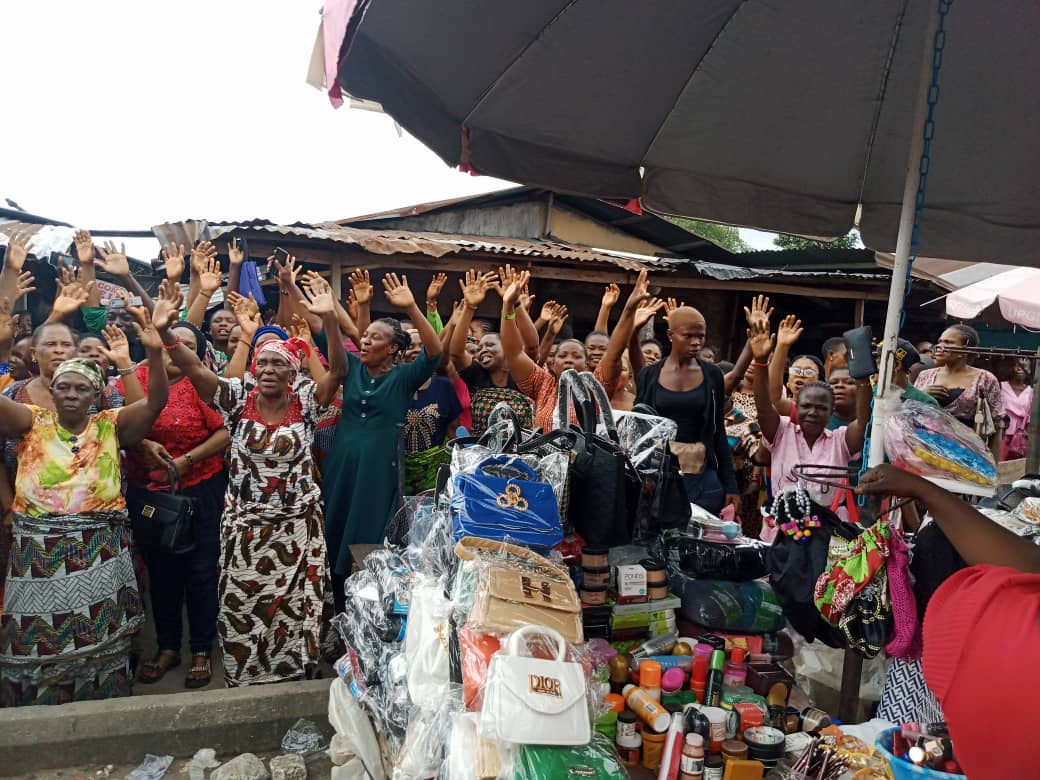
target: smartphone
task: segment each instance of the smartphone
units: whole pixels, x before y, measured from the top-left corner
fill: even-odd
[[[143,302],[141,296],[132,296],[129,301],[129,305],[132,307],[141,307]]]
[[[287,263],[290,256],[290,253],[286,250],[280,247],[276,247],[274,253],[275,258],[277,262],[283,265]]]
[[[28,304],[28,295],[24,295],[17,300],[11,312],[12,315],[27,313],[29,309]]]
[[[76,267],[76,260],[70,255],[59,252],[51,252],[49,258],[49,264],[53,267],[59,270],[64,267],[72,268]]]

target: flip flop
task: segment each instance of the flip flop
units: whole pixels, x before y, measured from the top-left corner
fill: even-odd
[[[206,687],[212,681],[211,659],[209,653],[197,653],[192,655],[192,666],[187,673],[184,684],[185,688],[190,689],[194,689]]]

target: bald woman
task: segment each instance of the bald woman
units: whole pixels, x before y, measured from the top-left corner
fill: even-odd
[[[724,423],[725,391],[723,373],[718,366],[700,359],[699,354],[705,343],[706,323],[702,314],[694,308],[685,306],[674,309],[668,317],[668,337],[672,349],[666,359],[641,371],[638,378],[636,403],[650,405],[661,416],[674,420],[679,428],[673,447],[679,457],[684,483],[690,501],[717,515],[727,503],[739,509],[739,496],[733,467],[732,452],[727,440]]]

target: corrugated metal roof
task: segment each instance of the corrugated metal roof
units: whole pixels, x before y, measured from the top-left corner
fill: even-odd
[[[672,262],[658,258],[646,257],[639,259],[605,250],[593,250],[559,243],[505,238],[490,240],[484,237],[395,230],[376,230],[349,227],[332,222],[313,224],[278,225],[262,220],[238,223],[208,223],[208,233],[212,240],[235,231],[255,231],[312,240],[326,241],[359,247],[374,254],[419,254],[434,257],[463,253],[487,253],[521,257],[607,264],[635,273],[645,268],[659,271],[672,269]],[[178,225],[192,223],[175,223],[153,227],[157,235],[172,235],[178,233]]]

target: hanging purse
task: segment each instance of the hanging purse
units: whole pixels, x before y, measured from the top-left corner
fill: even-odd
[[[575,405],[579,421],[571,480],[571,496],[568,516],[575,529],[589,546],[610,547],[632,543],[636,508],[641,488],[641,480],[626,453],[621,449],[606,392],[591,373],[581,374],[569,369],[561,375],[559,383],[559,420],[571,420],[571,408]],[[600,424],[605,435],[597,433]]]
[[[519,629],[511,634],[504,648],[491,658],[480,722],[481,733],[487,738],[500,742],[523,745],[585,745],[591,740],[591,724],[587,700],[584,668],[581,664],[564,660],[568,645],[559,633],[545,626],[531,625]],[[550,660],[522,655],[523,640],[532,635],[541,635],[556,643],[555,657]]]
[[[156,548],[174,555],[181,555],[191,552],[195,545],[195,527],[196,503],[194,498],[180,494],[182,486],[174,461],[167,459],[166,465],[169,481],[169,491],[154,491],[138,485],[129,485],[125,498],[135,540],[142,546]]]
[[[469,535],[499,541],[508,541],[534,548],[549,548],[559,544],[563,536],[557,500],[551,484],[538,480],[537,473],[518,456],[496,455],[484,459],[473,473],[456,474],[451,502],[452,526],[455,540]]]

